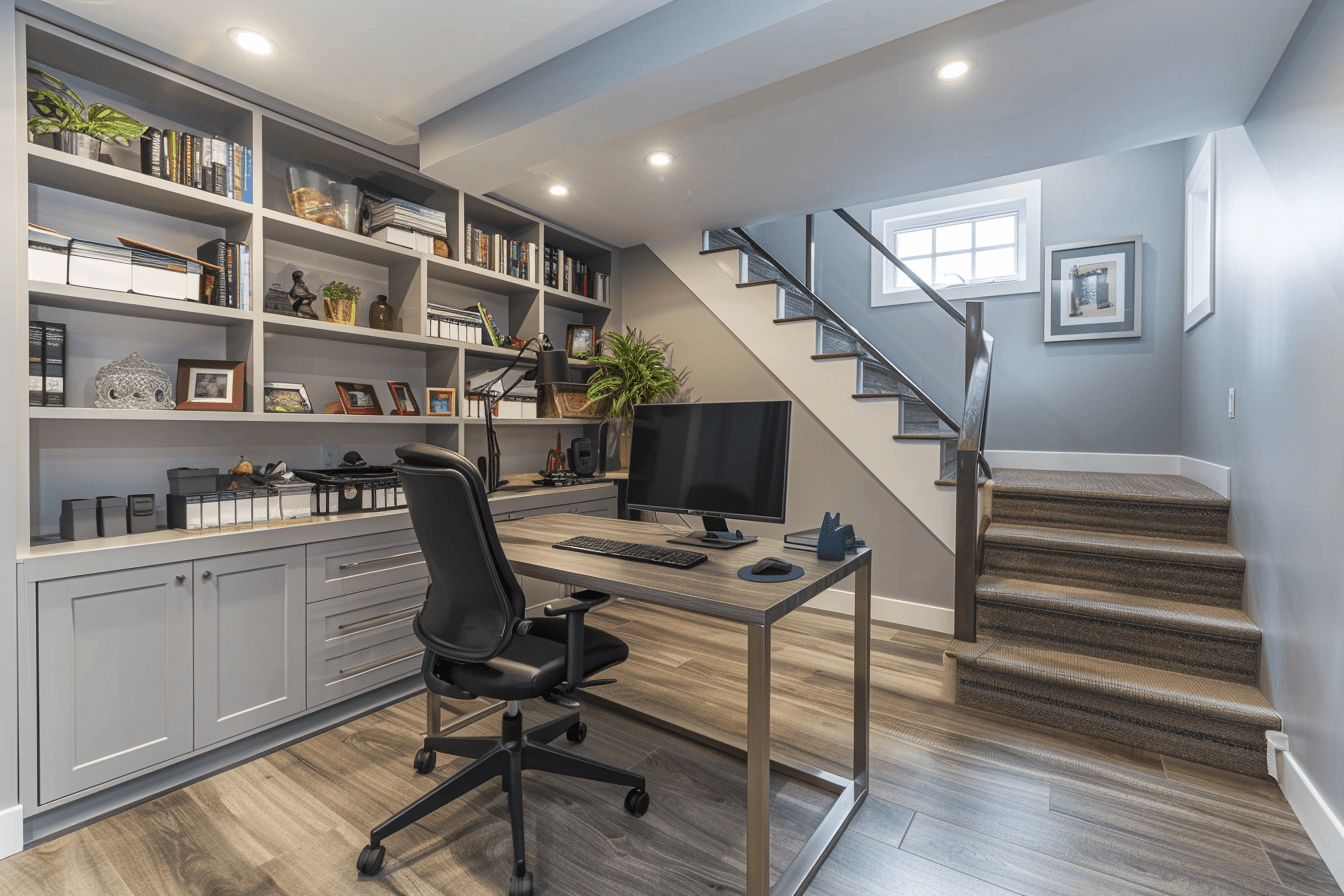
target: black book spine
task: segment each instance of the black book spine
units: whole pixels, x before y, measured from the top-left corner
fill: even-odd
[[[66,329],[65,324],[53,323],[44,323],[43,373],[45,396],[45,405],[51,407],[61,407],[65,405],[64,397],[65,393]]]
[[[227,275],[226,280],[227,288],[226,293],[225,306],[231,308],[238,308],[238,243],[227,243],[226,261]]]
[[[147,128],[141,139],[141,159],[142,173],[155,177],[162,177],[162,141],[161,132],[155,128]]]
[[[44,350],[44,325],[40,322],[30,322],[29,327],[29,405],[36,407],[44,406],[45,390],[43,366]]]
[[[214,183],[214,167],[212,166],[204,166],[202,170],[202,189],[211,193],[215,192]]]
[[[229,181],[227,175],[227,167],[222,163],[216,161],[213,165],[213,175],[214,191],[217,195],[228,196]]]
[[[207,270],[202,276],[203,290],[202,301],[215,305],[223,306],[227,288],[225,266],[227,251],[227,242],[222,239],[214,239],[199,247],[197,256],[200,260],[217,266],[218,270]],[[207,292],[205,285],[208,279],[210,285]]]

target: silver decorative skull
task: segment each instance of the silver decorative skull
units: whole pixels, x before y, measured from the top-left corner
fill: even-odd
[[[107,365],[100,369],[95,379],[95,408],[169,410],[175,409],[172,381],[163,369],[142,358],[134,351],[130,356]]]

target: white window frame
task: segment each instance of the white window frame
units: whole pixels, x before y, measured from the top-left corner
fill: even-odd
[[[1037,180],[973,191],[877,209],[872,212],[871,229],[886,245],[891,246],[893,234],[904,231],[1016,213],[1018,230],[1017,247],[1017,278],[939,288],[939,294],[949,301],[1033,293],[1041,291],[1041,181]],[[872,308],[931,301],[920,288],[895,289],[897,269],[874,249],[872,256]]]

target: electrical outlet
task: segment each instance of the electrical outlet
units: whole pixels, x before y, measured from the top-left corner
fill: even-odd
[[[1229,419],[1235,418],[1235,387],[1230,387],[1228,393],[1228,415]]]
[[[323,468],[331,468],[339,466],[340,446],[336,443],[323,443],[320,447],[320,466]]]

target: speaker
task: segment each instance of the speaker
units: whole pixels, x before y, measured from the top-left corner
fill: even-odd
[[[576,476],[591,476],[597,469],[597,457],[591,441],[583,437],[573,439],[568,450],[568,457],[570,469]]]

